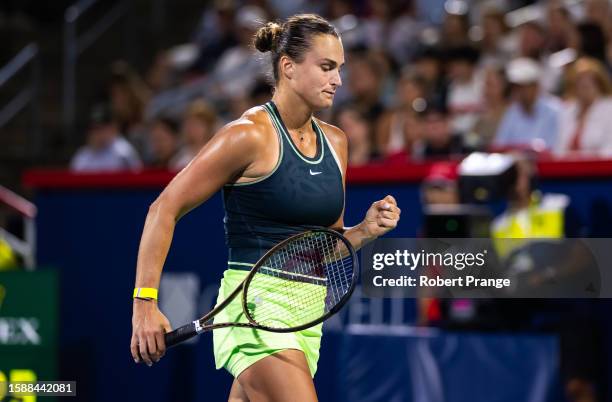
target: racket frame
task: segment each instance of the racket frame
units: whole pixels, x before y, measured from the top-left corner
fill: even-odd
[[[359,269],[359,262],[354,247],[343,235],[336,231],[328,228],[322,228],[298,233],[278,243],[264,254],[254,265],[247,276],[232,292],[229,296],[205,315],[194,321],[165,334],[165,342],[167,347],[172,347],[203,332],[226,327],[239,327],[256,329],[279,333],[284,333],[300,331],[316,325],[324,321],[336,313],[347,303],[355,288]],[[349,288],[336,305],[329,311],[313,321],[295,327],[281,328],[273,328],[260,325],[250,315],[247,308],[247,287],[267,259],[271,255],[288,243],[305,236],[311,235],[318,232],[330,232],[346,246],[353,260],[353,274]],[[205,324],[234,300],[242,291],[242,309],[249,323],[234,322],[210,324]]]

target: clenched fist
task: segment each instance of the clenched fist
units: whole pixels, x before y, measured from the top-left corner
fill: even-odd
[[[384,199],[374,202],[368,210],[363,223],[365,229],[370,236],[375,237],[379,237],[383,235],[396,227],[399,220],[401,211],[394,197],[388,194]]]

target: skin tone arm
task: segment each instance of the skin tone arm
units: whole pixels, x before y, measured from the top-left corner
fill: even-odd
[[[136,287],[147,287],[158,288],[164,262],[170,246],[175,224],[185,214],[207,199],[226,183],[231,182],[237,177],[259,177],[267,172],[258,162],[266,159],[262,151],[266,149],[266,136],[256,130],[254,125],[248,121],[228,126],[220,132],[215,137],[185,169],[174,178],[150,208],[142,235],[137,264]],[[131,342],[131,353],[136,362],[143,361],[150,366],[165,354],[164,333],[171,329],[168,320],[160,311],[155,300],[145,300],[135,299],[133,309],[133,332]],[[393,197],[387,195],[385,199],[375,202],[369,209],[363,222],[356,226],[345,231],[345,235],[357,249],[392,229],[397,225],[400,212]],[[347,161],[347,148],[346,135],[334,127],[333,140],[345,172]],[[332,227],[343,228],[343,216]]]
[[[363,221],[354,227],[344,228],[343,212],[338,220],[331,228],[344,229],[344,235],[351,243],[356,250],[393,229],[397,226],[401,212],[394,197],[388,194],[384,199],[375,202],[370,206]],[[343,173],[343,182],[344,180],[348,158],[348,143],[346,135],[338,128],[321,122],[329,136],[340,162]]]
[[[164,262],[171,243],[176,222],[185,214],[209,198],[225,184],[240,176],[247,177],[258,175],[260,157],[261,150],[265,150],[265,135],[259,131],[252,122],[243,119],[225,127],[205,146],[192,162],[171,181],[154,203],[150,206],[144,227],[139,248],[135,286],[158,288]],[[160,311],[155,300],[134,299],[133,308],[131,352],[135,362],[143,361],[149,365],[159,360],[165,352],[164,333],[171,329],[168,320]]]

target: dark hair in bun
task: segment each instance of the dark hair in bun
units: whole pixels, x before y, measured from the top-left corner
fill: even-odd
[[[282,27],[278,23],[272,22],[268,22],[257,31],[255,35],[254,41],[254,45],[257,50],[263,53],[267,52],[272,50],[276,41],[280,35],[282,31]]]
[[[256,32],[253,42],[256,49],[262,53],[271,52],[272,58],[274,81],[278,82],[279,77],[278,68],[278,62],[283,54],[288,56],[299,63],[303,61],[305,53],[310,49],[313,36],[320,34],[329,34],[339,38],[339,35],[334,26],[321,16],[314,14],[299,14],[288,18],[282,25],[274,22],[269,22],[263,26]]]

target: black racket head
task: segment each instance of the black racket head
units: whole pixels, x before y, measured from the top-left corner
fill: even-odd
[[[329,229],[318,229],[301,233],[285,240],[271,249],[255,264],[244,283],[242,298],[244,312],[250,323],[259,328],[274,332],[291,332],[309,328],[322,322],[337,312],[349,299],[354,290],[358,275],[358,260],[355,250],[347,239],[337,232]]]

